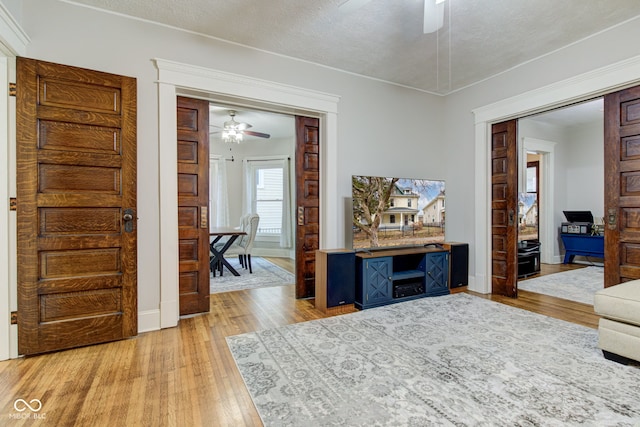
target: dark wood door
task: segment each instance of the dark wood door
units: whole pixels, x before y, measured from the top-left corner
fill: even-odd
[[[178,191],[179,262],[179,299],[180,315],[184,315],[209,311],[209,238],[208,213],[209,191],[209,101],[178,97],[177,103]]]
[[[136,80],[132,78],[17,57],[17,173],[18,331],[19,353],[28,355],[121,339],[137,334],[136,187]]]
[[[315,293],[315,252],[319,247],[319,136],[319,119],[296,116],[296,201],[297,205],[296,222],[296,298],[302,298],[313,297]]]
[[[605,288],[623,282],[640,278],[640,86],[605,95],[605,168],[604,172],[605,178]]]
[[[492,125],[491,166],[491,192],[492,196],[491,211],[492,235],[492,251],[491,255],[492,265],[492,293],[517,298],[517,124],[516,119]]]

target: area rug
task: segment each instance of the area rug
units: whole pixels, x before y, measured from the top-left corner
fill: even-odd
[[[518,289],[552,296],[591,305],[593,305],[594,297],[596,291],[604,288],[604,267],[590,266],[584,268],[557,273],[525,280],[518,281]]]
[[[260,257],[252,257],[252,273],[240,266],[239,261],[236,256],[227,260],[240,274],[240,276],[235,276],[225,268],[223,276],[217,274],[216,277],[210,276],[210,293],[216,293],[259,288],[286,285],[292,285],[296,282],[293,274]]]
[[[226,338],[228,345],[265,426],[531,426],[631,426],[640,420],[640,366],[625,366],[604,359],[597,347],[597,331],[462,293],[428,298]]]

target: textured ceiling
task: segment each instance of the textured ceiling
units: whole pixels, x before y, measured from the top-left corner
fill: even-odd
[[[75,0],[70,3],[83,4],[208,35],[314,63],[434,93],[445,94],[475,83],[535,58],[568,45],[640,14],[640,0],[446,0],[444,28],[433,34],[422,34],[423,0],[372,0],[353,12],[343,13],[338,7],[343,0]]]

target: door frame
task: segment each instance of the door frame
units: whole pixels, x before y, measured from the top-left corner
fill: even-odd
[[[26,48],[30,41],[29,38],[2,3],[0,3],[0,129],[5,129],[5,132],[0,132],[0,151],[5,160],[0,163],[4,172],[0,173],[0,356],[0,360],[18,357],[17,325],[11,325],[10,318],[10,313],[17,310],[17,276],[16,243],[17,219],[15,211],[9,211],[9,197],[16,197],[16,176],[15,161],[16,141],[15,114],[15,98],[8,95],[8,82],[15,82],[15,57],[26,54]]]
[[[559,257],[554,258],[554,249],[557,244],[553,242],[557,240],[557,233],[553,226],[555,208],[554,204],[555,156],[555,150],[556,142],[549,141],[528,137],[523,139],[523,148],[525,159],[527,150],[537,151],[543,158],[540,165],[538,178],[542,183],[538,190],[542,195],[538,201],[539,205],[543,205],[543,216],[538,211],[538,237],[541,244],[541,263],[558,263],[563,259]]]
[[[320,118],[321,134],[320,155],[320,222],[325,225],[329,221],[336,223],[342,218],[337,215],[340,210],[338,195],[338,183],[337,174],[328,172],[328,168],[338,164],[337,147],[337,115],[339,96],[250,77],[163,59],[156,58],[152,59],[158,71],[159,163],[159,201],[160,281],[160,303],[158,313],[149,313],[139,330],[177,326],[179,320],[178,289],[177,183],[175,179],[177,172],[176,119],[175,115],[177,96],[186,96],[288,113]],[[320,247],[337,247],[345,239],[339,227],[321,227]]]
[[[484,294],[491,293],[491,224],[490,209],[491,205],[490,180],[491,167],[490,160],[491,125],[505,120],[514,119],[593,98],[628,87],[640,84],[640,55],[635,57],[558,82],[472,110],[475,120],[475,146],[476,150],[475,163],[475,242],[474,259],[475,273],[474,280],[469,285],[469,289]]]

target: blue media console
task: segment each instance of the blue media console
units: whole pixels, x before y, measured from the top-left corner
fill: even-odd
[[[571,263],[576,255],[581,256],[585,256],[599,258],[604,258],[604,236],[596,236],[560,233],[565,249],[564,264]]]

